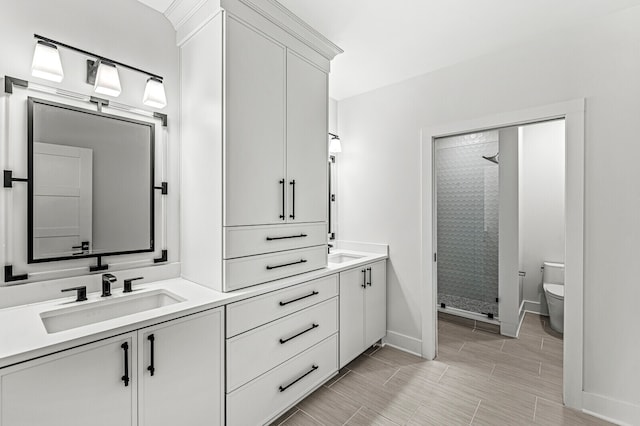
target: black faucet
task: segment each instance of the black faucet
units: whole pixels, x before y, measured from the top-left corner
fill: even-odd
[[[106,273],[102,275],[102,297],[106,297],[111,296],[111,283],[115,282],[117,280],[115,276],[109,273]]]

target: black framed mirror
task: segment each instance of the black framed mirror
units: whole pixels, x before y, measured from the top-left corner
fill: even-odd
[[[46,100],[29,97],[27,102],[28,170],[28,263],[35,263],[146,252],[154,252],[154,197],[155,123],[142,121],[71,106]]]

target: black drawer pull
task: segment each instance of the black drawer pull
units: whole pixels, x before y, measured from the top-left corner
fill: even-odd
[[[311,369],[287,385],[285,386],[279,386],[279,392],[283,392],[290,387],[299,381],[319,368],[317,365],[313,365]]]
[[[366,289],[366,271],[368,270],[364,269],[361,271],[363,274],[363,282],[361,286],[362,287]]]
[[[306,234],[301,234],[297,235],[288,236],[278,237],[266,237],[266,240],[269,241],[279,240],[288,239],[299,238],[303,238],[309,236]]]
[[[283,344],[306,333],[320,326],[317,324],[313,323],[312,326],[298,333],[297,334],[286,339],[279,339],[280,344]]]
[[[306,298],[314,296],[320,294],[316,291],[313,291],[313,292],[307,295],[299,297],[295,299],[284,302],[283,301],[279,302],[280,307],[281,306],[285,306],[288,304],[302,300]]]
[[[155,338],[154,334],[150,334],[147,338],[150,343],[150,364],[147,368],[147,369],[150,373],[151,376],[154,376],[155,371],[154,352],[154,346]]]
[[[369,273],[369,280],[367,281],[367,285],[370,286],[372,286],[372,270],[369,266],[369,268],[367,268],[367,270]]]
[[[128,355],[128,351],[129,347],[128,342],[124,342],[121,346],[124,352],[124,374],[121,378],[122,381],[124,381],[124,385],[126,388],[129,384],[130,379],[129,376],[129,368]]]
[[[265,269],[270,270],[285,267],[303,263],[305,263],[308,261],[304,259],[302,259],[298,261],[285,264],[277,265],[273,266],[267,265]]]

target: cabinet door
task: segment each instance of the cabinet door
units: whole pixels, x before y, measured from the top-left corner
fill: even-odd
[[[327,174],[328,143],[327,122],[328,95],[327,74],[289,50],[287,56],[287,184],[289,192],[287,220],[291,222],[323,222],[327,220],[328,179]]]
[[[214,310],[157,325],[139,331],[139,344],[138,359],[140,383],[139,392],[140,426],[211,425],[223,424],[223,312],[220,308]]]
[[[368,347],[386,335],[386,261],[382,261],[374,264],[367,265],[367,288],[365,292],[365,347]]]
[[[136,372],[133,353],[135,345],[135,333],[130,333],[40,358],[2,370],[0,394],[0,425],[5,426],[44,425],[51,426],[123,426],[136,424]],[[129,382],[125,385],[123,378],[125,374],[125,343],[127,347],[127,358]]]
[[[285,179],[285,48],[229,16],[226,21],[225,80],[224,172],[225,180],[224,189],[225,209],[224,226],[242,225],[271,224],[284,222],[283,201],[283,186],[280,182]]]
[[[365,273],[366,269],[364,267],[347,271],[340,273],[340,321],[339,325],[340,337],[340,369],[348,363],[364,351],[364,297]]]

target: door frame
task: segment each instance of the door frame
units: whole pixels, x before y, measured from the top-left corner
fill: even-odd
[[[435,226],[434,214],[435,196],[434,140],[443,137],[535,123],[555,119],[565,119],[565,313],[563,368],[563,397],[565,405],[577,409],[582,409],[583,375],[584,244],[584,169],[585,99],[576,100],[546,105],[528,109],[502,113],[471,120],[421,128],[421,275],[422,357],[433,360],[437,353],[437,298],[436,269],[433,263]]]

